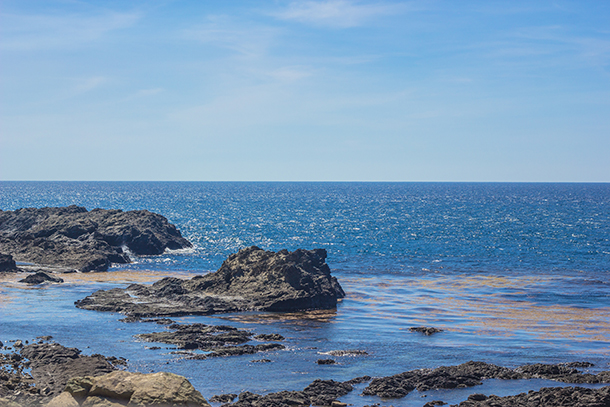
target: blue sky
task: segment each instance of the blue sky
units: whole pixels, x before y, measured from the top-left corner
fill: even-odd
[[[3,0],[0,4],[0,180],[133,180],[354,181],[511,181],[610,182],[610,1],[367,1],[345,0],[305,1],[151,1]]]

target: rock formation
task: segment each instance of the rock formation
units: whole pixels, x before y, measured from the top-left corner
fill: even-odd
[[[46,282],[57,283],[63,283],[64,281],[63,279],[53,276],[41,271],[34,273],[25,278],[18,281],[31,285],[36,285],[41,284]]]
[[[512,407],[516,406],[539,407],[601,407],[610,406],[610,386],[606,386],[598,389],[594,389],[578,387],[552,388],[543,388],[538,391],[532,391],[513,396],[500,397],[495,395],[487,396],[480,394],[471,395],[467,400],[459,404],[459,407]]]
[[[48,403],[46,407],[77,407],[81,406],[92,407],[98,406],[103,407],[123,406],[132,407],[166,407],[173,406],[197,407],[210,406],[203,397],[191,384],[185,377],[171,373],[163,372],[146,374],[140,373],[132,373],[124,371],[116,371],[105,375],[94,377],[76,377],[69,380],[63,392]]]
[[[525,365],[515,369],[511,369],[481,362],[472,361],[456,366],[444,366],[434,369],[422,369],[414,370],[387,377],[375,378],[363,391],[363,395],[374,395],[385,398],[402,398],[413,390],[426,391],[432,389],[448,389],[470,387],[482,384],[482,380],[489,379],[501,379],[510,380],[539,378],[559,381],[567,383],[610,383],[610,371],[603,371],[596,375],[588,373],[583,373],[568,365],[557,365],[539,364]]]
[[[12,255],[18,261],[76,269],[83,272],[107,270],[111,263],[130,263],[129,256],[123,251],[124,247],[136,255],[159,255],[166,249],[180,249],[192,246],[165,217],[145,210],[131,211],[96,209],[87,212],[86,208],[74,206],[51,208],[28,208],[11,211],[0,211],[0,252]]]
[[[170,277],[160,280],[149,286],[133,284],[124,289],[100,290],[75,303],[77,307],[92,310],[120,312],[136,316],[164,316],[199,315],[250,310],[277,311],[289,311],[315,309],[326,309],[335,307],[338,299],[343,298],[345,294],[335,277],[330,276],[330,270],[325,261],[327,255],[325,249],[306,250],[300,249],[290,252],[283,250],[276,253],[252,246],[229,256],[216,272],[186,280]]]
[[[172,324],[168,326],[169,330],[158,332],[137,335],[137,337],[149,342],[161,342],[176,345],[177,349],[190,350],[200,350],[210,353],[202,354],[194,354],[189,358],[196,359],[201,359],[224,356],[232,356],[256,353],[260,351],[264,351],[284,349],[283,344],[271,343],[252,345],[242,345],[245,343],[251,341],[254,334],[245,330],[223,325],[214,326],[198,323],[194,324]],[[278,334],[259,335],[254,339],[267,340],[283,340],[282,336]],[[269,336],[274,339],[262,339]]]

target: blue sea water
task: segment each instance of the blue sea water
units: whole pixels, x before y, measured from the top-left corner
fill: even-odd
[[[592,371],[610,369],[610,184],[428,183],[269,183],[149,182],[0,182],[0,210],[74,204],[92,208],[145,209],[165,215],[194,245],[194,249],[135,259],[132,264],[113,267],[109,273],[83,276],[81,280],[31,289],[9,278],[0,281],[0,340],[31,339],[40,335],[53,335],[58,342],[94,353],[128,357],[130,371],[170,371],[187,376],[205,396],[245,390],[260,392],[301,389],[317,378],[347,380],[361,375],[382,376],[414,369],[480,360],[505,366],[586,360],[596,364]],[[327,263],[348,294],[335,311],[294,314],[245,313],[204,317],[184,317],[180,321],[230,324],[258,332],[276,332],[286,336],[286,350],[264,354],[208,360],[187,360],[167,349],[149,350],[153,344],[139,342],[133,335],[165,328],[150,323],[126,324],[118,321],[122,315],[77,310],[72,303],[98,289],[123,286],[144,276],[151,282],[165,275],[190,276],[216,270],[228,255],[253,244],[268,250],[324,247],[328,253]],[[448,402],[463,401],[472,391],[511,395],[549,382],[531,383],[491,381],[483,388],[425,393]],[[316,359],[330,357],[324,352],[348,349],[366,350],[370,356],[336,357],[337,365],[317,366]],[[408,398],[386,402],[395,406],[422,406],[426,400],[414,391]],[[408,331],[409,327],[422,325],[441,327],[445,332],[429,337]],[[345,399],[355,405],[372,404],[380,399],[358,396],[356,391]],[[250,362],[260,358],[272,359],[271,364]]]

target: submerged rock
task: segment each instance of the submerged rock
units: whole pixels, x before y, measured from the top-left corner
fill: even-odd
[[[408,329],[410,330],[408,331],[414,332],[418,332],[423,334],[427,336],[430,336],[436,333],[443,332],[443,330],[438,328],[430,327],[412,327]]]
[[[124,289],[100,290],[82,300],[76,302],[77,307],[91,310],[121,312],[129,315],[142,317],[163,316],[201,315],[252,310],[275,311],[288,311],[335,308],[338,300],[346,295],[336,278],[331,276],[329,267],[325,262],[327,254],[324,249],[307,250],[299,249],[292,252],[282,250],[276,253],[252,246],[229,256],[216,272],[186,280],[170,277],[160,280],[149,286],[133,284]]]
[[[159,255],[166,249],[179,249],[191,247],[190,242],[183,238],[175,226],[170,224],[165,217],[145,210],[131,211],[96,209],[89,211],[85,208],[72,205],[67,207],[45,208],[27,208],[14,211],[0,211],[0,245],[3,251],[13,256],[16,260],[44,265],[70,267],[84,272],[91,271],[106,271],[111,263],[130,263],[129,257],[123,250],[123,246],[136,255]]]

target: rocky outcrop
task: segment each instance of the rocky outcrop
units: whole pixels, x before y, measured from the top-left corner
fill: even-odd
[[[186,280],[170,277],[160,280],[149,286],[133,284],[124,289],[100,290],[82,300],[76,302],[77,307],[91,310],[121,312],[126,314],[143,317],[159,316],[202,315],[251,310],[276,311],[287,311],[335,308],[338,299],[343,298],[345,293],[325,262],[327,254],[324,249],[307,250],[299,249],[292,252],[285,250],[275,253],[252,246],[229,256],[216,272]]]
[[[459,404],[459,407],[512,407],[516,406],[539,407],[603,407],[610,406],[610,386],[606,386],[598,389],[594,389],[578,387],[552,388],[543,388],[538,391],[532,391],[513,396],[500,397],[495,395],[487,396],[480,394],[472,395],[465,401]]]
[[[254,334],[248,331],[224,325],[212,326],[199,323],[194,324],[173,324],[168,326],[169,330],[165,331],[137,335],[138,338],[151,342],[161,342],[176,345],[177,348],[185,350],[197,350],[209,352],[205,354],[194,354],[189,358],[196,359],[202,359],[214,357],[243,355],[264,351],[284,349],[283,345],[275,343],[260,344],[254,345],[242,345],[251,340]],[[277,339],[281,335],[271,334],[269,336]]]
[[[434,369],[418,369],[387,377],[375,378],[363,391],[363,395],[374,395],[385,398],[402,398],[415,389],[422,391],[433,389],[448,389],[470,387],[482,384],[482,380],[489,379],[503,379],[510,380],[539,378],[559,381],[567,383],[610,383],[610,371],[605,371],[595,375],[581,372],[574,368],[564,365],[535,364],[522,366],[515,369],[511,369],[481,362],[469,362],[455,366],[445,366]]]
[[[62,283],[65,281],[60,278],[52,276],[51,275],[41,271],[34,273],[25,278],[18,281],[25,283],[29,285],[35,285],[42,284],[47,282],[54,283]]]
[[[30,368],[31,374],[38,388],[50,395],[60,393],[70,378],[81,376],[96,376],[111,372],[117,369],[116,365],[122,364],[120,359],[106,357],[98,354],[90,356],[81,355],[81,350],[74,348],[68,348],[56,343],[36,343],[22,347],[21,356],[26,359],[25,366]]]
[[[165,407],[174,406],[197,407],[210,406],[203,397],[191,384],[185,377],[165,372],[147,374],[122,371],[117,371],[105,375],[94,377],[78,377],[70,379],[62,393],[48,403],[46,407],[63,407],[67,406],[80,407],[108,407],[117,406],[137,407],[150,406]]]
[[[107,270],[111,263],[130,263],[130,258],[122,248],[126,248],[136,255],[157,255],[163,253],[165,249],[180,249],[192,246],[165,217],[145,210],[131,211],[96,209],[89,211],[82,207],[70,206],[55,208],[28,208],[11,211],[0,211],[0,250],[13,256],[18,261],[76,269],[83,272]]]
[[[223,407],[255,407],[276,406],[280,407],[289,406],[331,406],[336,400],[352,391],[353,387],[348,383],[331,380],[316,380],[301,391],[284,391],[262,395],[255,394],[247,391],[239,394],[238,399],[235,403],[229,404],[224,404]],[[217,396],[216,400],[233,399],[236,397],[233,393],[228,395]]]
[[[105,357],[101,355],[84,356],[77,348],[67,348],[56,343],[46,343],[42,339],[37,343],[24,345],[22,341],[14,341],[12,353],[0,353],[0,407],[12,403],[22,406],[37,406],[45,403],[52,397],[57,395],[63,391],[70,378],[76,376],[95,376],[109,373],[116,370],[116,366],[124,364],[126,360],[113,357]]]
[[[0,252],[0,272],[14,272],[18,271],[16,264],[16,263],[11,255],[5,254],[1,254]]]

